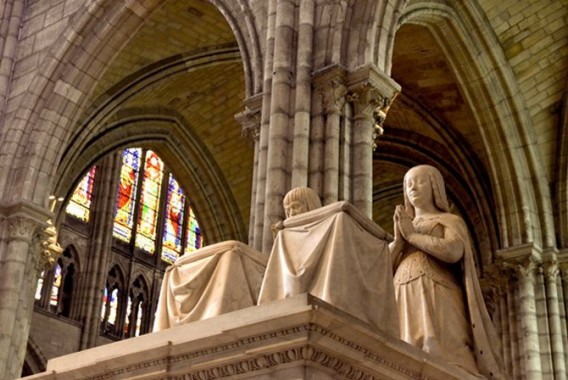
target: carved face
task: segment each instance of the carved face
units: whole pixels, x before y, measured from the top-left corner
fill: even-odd
[[[422,168],[413,168],[407,174],[405,180],[405,191],[408,199],[414,208],[422,209],[429,208],[434,205],[432,185],[428,172]]]
[[[287,217],[290,217],[304,213],[308,211],[307,207],[305,203],[300,201],[292,201],[285,205],[285,212]]]

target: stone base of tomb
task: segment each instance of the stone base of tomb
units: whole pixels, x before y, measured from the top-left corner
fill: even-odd
[[[46,372],[25,378],[34,380],[93,379],[208,379],[228,378],[237,379],[464,379],[468,379],[468,375],[386,334],[348,314],[312,296],[304,294],[295,297],[228,313],[208,320],[203,320],[61,357],[49,361]]]

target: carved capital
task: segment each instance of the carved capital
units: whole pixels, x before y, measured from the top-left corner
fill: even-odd
[[[27,243],[31,243],[35,233],[39,226],[38,222],[34,219],[23,215],[10,216],[7,220],[8,224],[8,241],[22,241]]]
[[[325,83],[318,88],[322,95],[323,105],[323,109],[326,114],[341,114],[341,112],[346,100],[347,90],[345,86],[341,81],[337,79],[333,79]]]
[[[235,115],[235,119],[240,123],[242,128],[241,133],[243,137],[253,144],[259,140],[260,134],[260,128],[261,116],[260,109],[255,110],[251,110],[247,107],[244,111]]]
[[[559,279],[560,271],[557,260],[553,260],[546,263],[545,262],[544,269],[544,273],[546,277],[547,282],[553,282],[555,283]]]
[[[524,282],[528,282],[534,285],[536,281],[537,270],[539,269],[539,265],[535,260],[531,258],[526,258],[528,259],[523,260],[513,263],[508,263],[507,266],[509,266],[514,270],[517,277],[520,281]]]
[[[353,104],[354,110],[355,118],[366,118],[374,120],[374,116],[377,111],[385,102],[385,98],[376,87],[375,87],[369,82],[365,82],[352,87],[348,96],[348,100]]]

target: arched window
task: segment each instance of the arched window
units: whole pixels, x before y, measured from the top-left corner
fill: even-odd
[[[113,236],[125,242],[129,243],[131,239],[133,225],[139,173],[141,148],[125,149],[122,154],[122,164],[119,181],[114,223]]]
[[[41,276],[38,280],[35,297],[36,302],[39,306],[59,315],[66,317],[71,317],[71,309],[77,274],[77,264],[75,255],[71,248],[67,248],[57,260],[52,268],[48,271],[43,271]]]
[[[121,337],[121,318],[124,308],[122,304],[124,285],[124,277],[118,266],[114,266],[109,272],[103,294],[101,317],[101,329],[103,333],[117,337]]]
[[[92,200],[94,183],[96,170],[96,166],[93,166],[81,180],[74,191],[66,207],[66,213],[84,222],[89,222],[90,210]]]
[[[133,283],[130,289],[129,293],[127,309],[124,332],[125,337],[139,336],[140,334],[147,333],[149,329],[147,325],[148,316],[146,310],[146,306],[148,302],[148,288],[142,276],[139,276]]]
[[[122,153],[122,161],[115,212],[113,235],[116,239],[148,254],[158,253],[163,262],[172,263],[183,253],[191,252],[203,246],[203,239],[201,231],[193,210],[189,205],[184,191],[174,176],[167,168],[156,152],[147,149],[137,148],[127,148]]]

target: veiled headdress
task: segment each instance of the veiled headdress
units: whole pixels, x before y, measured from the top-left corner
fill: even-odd
[[[419,170],[426,171],[430,180],[430,183],[432,187],[432,192],[435,206],[442,212],[449,212],[450,210],[449,204],[446,193],[444,182],[442,175],[438,169],[429,165],[419,165],[410,169],[405,175],[403,183],[403,190],[406,209],[411,211],[411,217],[415,217],[414,208],[407,197],[406,188],[407,178],[411,172],[414,172]]]

